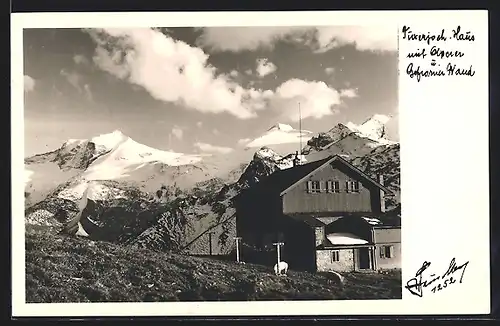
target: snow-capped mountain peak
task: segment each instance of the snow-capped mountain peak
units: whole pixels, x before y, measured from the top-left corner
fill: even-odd
[[[281,123],[277,123],[260,136],[246,143],[244,147],[251,148],[260,148],[266,146],[270,146],[284,144],[299,144],[302,138],[304,145],[312,136],[312,131],[302,130],[302,131],[295,129],[289,125]],[[287,154],[290,152],[289,150],[282,154]]]
[[[90,141],[94,143],[98,152],[111,150],[115,148],[120,144],[130,138],[118,130],[114,130],[114,131],[106,134],[102,134],[98,136],[92,138]]]
[[[275,124],[275,125],[268,129],[268,133],[270,131],[274,131],[278,130],[283,131],[293,131],[294,129],[293,127],[287,124],[279,123]]]
[[[369,139],[383,143],[393,143],[386,138],[385,126],[392,117],[384,115],[379,114],[375,114],[370,118],[359,125],[349,122],[345,125],[350,129],[358,134],[363,137],[369,138]]]
[[[148,163],[162,163],[171,166],[175,166],[191,164],[201,161],[202,156],[198,155],[192,155],[170,151],[159,150],[137,142],[119,132],[115,132],[97,137],[102,146],[115,146],[107,155],[105,155],[99,158],[86,170],[85,177],[90,180],[108,179],[119,178],[126,175],[133,170],[138,169]]]

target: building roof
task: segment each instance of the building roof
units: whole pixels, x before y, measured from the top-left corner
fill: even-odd
[[[279,170],[273,173],[263,180],[240,194],[256,191],[261,191],[265,190],[266,194],[278,195],[282,196],[301,182],[317,170],[335,161],[340,163],[357,173],[364,180],[379,188],[388,194],[392,194],[392,191],[371,178],[365,173],[354,166],[338,155],[333,155],[320,160],[308,163],[283,170]]]
[[[328,225],[317,218],[328,217],[337,217],[336,221],[343,218],[360,218],[364,222],[375,228],[388,227],[401,227],[401,215],[396,213],[392,210],[385,213],[339,213],[337,214],[329,212],[311,213],[301,213],[287,214],[286,216],[305,223],[311,226],[324,226]]]
[[[331,158],[326,158],[321,160],[315,161],[305,164],[292,167],[287,169],[281,170],[276,171],[252,187],[241,193],[244,193],[264,191],[267,193],[271,193],[279,196],[281,192],[289,187],[295,183],[299,180],[316,170],[327,162]]]
[[[326,235],[327,240],[333,245],[344,245],[363,244],[368,244],[368,241],[350,233],[331,233]]]
[[[370,247],[374,245],[373,243],[365,242],[367,243],[363,243],[353,244],[355,243],[349,244],[332,244],[329,240],[325,238],[322,242],[322,243],[317,246],[316,247],[317,250],[330,249],[346,249],[364,247]]]
[[[380,215],[378,218],[382,223],[379,225],[374,226],[377,228],[388,227],[401,227],[401,204],[398,204],[396,207]]]
[[[401,226],[401,218],[399,215],[395,215],[390,212],[385,213],[371,214],[355,214],[357,213],[349,214],[343,214],[341,218],[346,218],[350,217],[359,218],[363,221],[369,225],[374,228],[392,228],[396,227],[396,228]]]
[[[286,215],[286,216],[298,221],[302,222],[312,227],[324,227],[325,225],[324,223],[312,216],[307,214],[288,214],[290,215]]]

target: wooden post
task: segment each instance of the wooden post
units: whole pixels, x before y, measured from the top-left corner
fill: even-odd
[[[242,237],[235,237],[232,239],[235,239],[236,243],[236,260],[239,264],[240,260],[240,255],[239,246],[239,242],[241,238]]]
[[[277,247],[277,263],[278,261],[277,265],[278,269],[277,270],[277,274],[279,274],[279,264],[281,260],[280,253],[281,246],[285,245],[284,244],[283,242],[277,242],[272,244]]]
[[[214,233],[213,231],[209,231],[208,233],[209,239],[209,254],[211,257],[212,253],[212,234]]]

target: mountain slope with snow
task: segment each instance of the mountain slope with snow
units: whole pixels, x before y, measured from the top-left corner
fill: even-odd
[[[310,139],[307,143],[302,152],[305,156],[307,161],[313,161],[321,159],[331,155],[340,155],[353,158],[366,155],[379,146],[386,146],[398,144],[386,138],[385,129],[385,124],[389,121],[389,117],[381,115],[375,115],[360,125],[356,125],[351,122],[346,124],[339,123],[327,132],[322,132]]]
[[[119,131],[115,131],[108,134],[104,134],[90,139],[72,139],[67,141],[57,150],[25,159],[25,194],[28,199],[28,205],[35,204],[41,200],[57,186],[77,176],[83,181],[112,180],[119,180],[144,186],[148,183],[153,183],[156,176],[169,169],[179,170],[175,167],[183,166],[186,171],[173,173],[162,173],[171,176],[177,174],[180,178],[191,170],[195,169],[194,164],[201,162],[203,155],[190,155],[155,149],[136,142]],[[191,181],[179,182],[187,187],[193,186],[195,182],[204,180],[212,176],[201,175],[193,176]],[[152,188],[156,188],[161,185],[162,181],[158,181]],[[170,178],[169,182],[176,182]]]
[[[360,125],[357,125],[351,122],[346,123],[346,127],[347,127],[361,136],[383,144],[390,145],[395,144],[395,142],[389,140],[386,136],[386,132],[385,127],[391,118],[391,117],[384,115],[376,114],[364,122]]]
[[[242,144],[246,147],[254,149],[256,148],[269,147],[279,154],[284,156],[288,154],[293,153],[300,150],[300,141],[305,144],[312,138],[313,132],[305,130],[300,131],[295,129],[289,125],[280,123],[277,123],[266,131],[265,133],[252,140],[248,140]]]
[[[177,153],[158,150],[136,142],[118,131],[85,140],[68,140],[58,150],[26,159],[26,168],[31,174],[30,187],[26,186],[26,193],[35,186],[39,189],[44,187],[45,194],[39,191],[37,199],[26,205],[26,223],[49,225],[68,233],[145,248],[160,250],[176,250],[200,254],[207,249],[208,236],[206,232],[210,229],[214,238],[213,252],[226,253],[232,250],[235,213],[231,200],[239,191],[259,182],[277,170],[291,168],[300,143],[300,132],[287,125],[277,124],[258,137],[230,153],[210,156]],[[387,186],[399,195],[399,145],[377,140],[385,137],[376,124],[372,124],[370,137],[367,136],[369,123],[363,132],[338,123],[327,132],[314,136],[309,132],[303,132],[302,139],[307,145],[303,148],[301,157],[304,162],[311,162],[335,154],[340,154],[373,177],[380,173],[385,176]],[[398,204],[399,197],[388,200],[388,208]]]

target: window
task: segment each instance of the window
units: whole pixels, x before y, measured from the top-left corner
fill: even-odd
[[[327,192],[332,193],[339,193],[340,191],[340,185],[339,181],[335,180],[330,180],[332,181],[327,181]]]
[[[352,180],[348,180],[347,182],[346,180],[346,192],[359,193],[360,189],[359,181]]]
[[[307,184],[307,191],[310,193],[317,193],[321,192],[321,190],[320,185],[321,187],[320,181],[308,181]]]
[[[351,188],[352,192],[357,193],[359,193],[359,182],[357,181],[351,181]]]
[[[334,250],[332,251],[331,252],[331,263],[340,261],[339,252],[338,250]]]
[[[384,246],[380,247],[380,258],[393,258],[394,256],[394,250],[392,245],[388,246]]]

